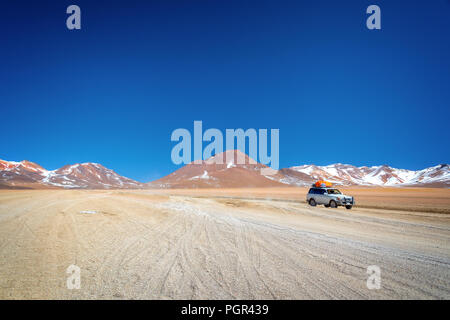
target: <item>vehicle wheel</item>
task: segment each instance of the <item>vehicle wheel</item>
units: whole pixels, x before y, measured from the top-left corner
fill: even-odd
[[[329,204],[330,207],[333,208],[337,208],[337,204],[336,201],[332,200],[331,200]]]
[[[346,209],[350,210],[351,208],[352,210],[352,205],[346,205],[346,207],[345,205]]]
[[[312,206],[316,206],[316,201],[314,199],[310,199],[309,201],[309,205]]]

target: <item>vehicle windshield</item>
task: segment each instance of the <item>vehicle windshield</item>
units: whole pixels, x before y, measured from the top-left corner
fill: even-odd
[[[327,189],[328,194],[341,194],[341,192],[337,189]]]

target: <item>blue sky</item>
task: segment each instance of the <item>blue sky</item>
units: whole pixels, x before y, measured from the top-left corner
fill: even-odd
[[[280,128],[280,167],[311,163],[323,165],[338,162],[359,165],[387,165],[415,170],[449,161],[450,43],[450,1],[299,1],[79,1],[16,1],[2,4],[0,15],[0,120],[0,158],[8,160],[28,159],[50,169],[77,162],[98,162],[126,176],[145,182],[164,176],[177,168],[171,161],[171,132],[177,128],[193,129],[193,120],[203,120],[203,128],[269,128]],[[382,30],[370,31],[365,26],[365,10],[370,3],[380,5],[382,13]],[[82,13],[82,30],[70,31],[65,27],[66,7],[71,4],[80,5]]]

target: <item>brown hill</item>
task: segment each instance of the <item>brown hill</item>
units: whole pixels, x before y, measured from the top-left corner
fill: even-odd
[[[213,188],[266,187],[278,187],[287,185],[277,181],[284,177],[276,173],[272,175],[273,171],[269,167],[257,162],[238,150],[229,150],[203,161],[193,162],[158,180],[148,183],[148,187],[153,188]]]

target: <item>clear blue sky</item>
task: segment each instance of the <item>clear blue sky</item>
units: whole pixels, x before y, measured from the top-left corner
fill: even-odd
[[[221,0],[157,1],[83,1],[79,0],[31,1],[14,0],[2,3],[0,14],[0,158],[11,160],[29,159],[51,169],[78,162],[98,162],[126,176],[146,182],[170,173],[177,167],[171,163],[170,153],[174,143],[170,141],[170,133],[177,128],[193,129],[193,120],[202,120],[205,128],[280,128],[280,167],[310,163],[324,165],[337,162],[359,165],[386,164],[400,168],[417,169],[448,162],[450,158],[450,0],[416,1],[319,1],[225,1]],[[365,26],[365,10],[369,4],[379,4],[382,12],[382,31],[369,31]],[[66,6],[78,4],[82,11],[82,28],[79,32],[66,30]]]

